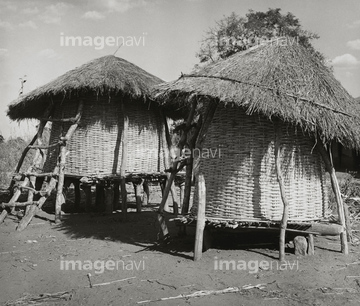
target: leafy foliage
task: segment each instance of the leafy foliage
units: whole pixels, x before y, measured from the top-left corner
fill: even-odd
[[[310,41],[320,37],[316,34],[302,29],[299,20],[291,13],[281,14],[281,9],[277,8],[275,9],[270,9],[266,12],[257,12],[250,10],[246,17],[240,17],[234,12],[229,16],[218,21],[215,27],[209,29],[206,33],[199,52],[196,55],[202,64],[209,61],[215,61],[221,58],[225,58],[233,54],[247,49],[251,47],[281,36],[291,37],[295,39],[297,43],[301,44],[312,51],[315,55],[320,57],[324,61],[323,56],[313,48]]]
[[[18,137],[16,138],[12,138],[6,141],[0,142],[0,174],[1,172],[0,181],[0,187],[5,188],[9,186],[12,175],[15,170],[22,153],[28,143],[23,138]],[[27,155],[22,166],[22,170],[26,170],[31,164],[34,156],[34,151],[30,150]]]

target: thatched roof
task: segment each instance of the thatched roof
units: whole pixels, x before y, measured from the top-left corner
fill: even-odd
[[[290,122],[301,127],[304,131],[313,134],[319,133],[324,141],[336,140],[349,147],[360,149],[360,108],[358,104],[334,77],[330,70],[318,59],[313,56],[308,50],[292,41],[282,38],[233,55],[228,58],[205,66],[196,70],[189,75],[182,75],[178,80],[156,86],[153,92],[154,97],[162,104],[169,105],[179,108],[188,106],[192,98],[196,97],[204,102],[209,98],[225,104],[237,105],[244,108],[248,114],[256,113],[270,117],[277,117],[286,122]]]
[[[90,94],[99,95],[112,96],[118,94],[130,97],[133,99],[147,99],[150,89],[154,86],[164,81],[147,72],[135,65],[123,59],[109,55],[91,61],[70,71],[50,82],[20,97],[9,105],[8,116],[14,120],[19,120],[27,118],[40,118],[48,104],[52,102],[57,103],[67,98]]]

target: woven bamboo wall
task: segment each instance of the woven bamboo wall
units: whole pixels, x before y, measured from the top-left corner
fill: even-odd
[[[242,109],[218,107],[208,131],[202,148],[199,169],[204,175],[206,187],[206,216],[210,217],[243,220],[281,220],[283,208],[276,174],[274,148],[275,134],[274,125],[271,121],[255,115],[249,116]],[[310,138],[303,135],[301,131],[297,131],[291,126],[284,123],[280,126],[282,131],[280,138],[281,154],[281,168],[283,172],[286,193],[290,203],[289,212],[289,221],[296,221],[315,220],[323,217],[327,205],[326,178],[323,163],[319,154],[313,149],[314,143]],[[196,214],[197,208],[196,189],[194,204],[191,210],[192,214]],[[212,149],[213,156],[208,152]]]
[[[121,111],[121,98],[102,98],[90,97],[83,99],[84,103],[83,114],[79,126],[67,146],[69,153],[66,158],[65,174],[81,176],[95,175],[99,177],[120,172],[122,149],[121,140],[123,128],[123,115]],[[148,105],[142,102],[125,101],[125,111],[129,118],[128,140],[127,145],[128,151],[126,173],[152,173],[164,171],[163,147],[161,132],[164,124],[158,111],[154,108],[148,109]],[[77,100],[68,100],[56,106],[54,118],[66,118],[75,116],[77,107]],[[58,142],[60,135],[65,135],[70,124],[58,123],[54,122],[52,127],[50,143]],[[56,163],[59,149],[51,149],[43,171],[52,171]]]

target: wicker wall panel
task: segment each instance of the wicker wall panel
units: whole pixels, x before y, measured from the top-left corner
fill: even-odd
[[[67,146],[68,152],[65,173],[70,175],[85,176],[95,175],[100,177],[111,174],[120,173],[122,150],[121,140],[123,129],[123,115],[121,111],[121,98],[114,99],[102,98],[97,99],[92,97],[84,99],[84,109],[80,124]],[[163,122],[155,108],[147,109],[147,105],[141,102],[125,101],[125,110],[129,120],[128,139],[127,143],[128,153],[126,173],[152,173],[164,171],[163,146],[161,134]],[[76,100],[64,101],[64,102],[56,108],[54,118],[60,118],[75,117],[77,105]],[[56,143],[59,139],[60,135],[65,134],[71,124],[53,123],[50,139],[50,143]],[[49,151],[47,160],[44,167],[44,171],[52,171],[56,163],[59,149],[55,148]]]
[[[206,186],[206,216],[211,217],[244,220],[281,220],[283,208],[276,174],[274,149],[275,135],[274,125],[271,121],[255,115],[249,116],[242,109],[221,107],[217,109],[208,131],[202,148],[199,169],[204,175]],[[318,153],[313,149],[314,143],[309,137],[303,135],[301,131],[296,131],[294,127],[284,123],[280,126],[282,130],[281,141],[281,168],[283,172],[286,193],[290,203],[289,212],[289,220],[297,221],[314,220],[323,217],[327,203],[326,178],[323,163]],[[197,207],[196,190],[195,199],[191,213],[196,214]],[[207,154],[210,150],[218,152],[207,158]]]

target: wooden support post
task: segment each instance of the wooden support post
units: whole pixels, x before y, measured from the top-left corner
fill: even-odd
[[[172,195],[173,205],[173,213],[174,215],[178,215],[179,211],[179,204],[177,200],[177,194],[175,185],[174,182],[171,186],[171,187],[170,191]]]
[[[149,205],[150,195],[149,185],[147,181],[145,180],[143,183],[143,191],[144,189],[143,198],[143,206],[145,206]],[[146,195],[146,200],[145,198]]]
[[[56,199],[55,208],[55,223],[61,222],[61,207],[65,200],[63,193],[63,189],[65,170],[67,149],[66,148],[67,143],[71,138],[73,134],[78,126],[82,115],[83,103],[80,99],[77,112],[74,122],[70,127],[64,138],[62,137],[60,146],[59,169],[59,175],[58,182]]]
[[[105,199],[105,188],[104,183],[105,182],[101,181],[96,184],[96,186],[95,203],[96,211],[100,212],[104,212],[106,210]]]
[[[113,189],[110,183],[109,182],[105,188],[105,211],[107,214],[111,214],[112,213],[114,209],[113,205],[114,199],[114,194]]]
[[[85,205],[83,210],[86,211],[91,211],[92,209],[92,198],[91,185],[87,184],[81,184],[81,189],[84,191],[85,195],[85,201],[84,205]]]
[[[114,194],[113,205],[115,210],[116,210],[120,209],[119,204],[120,198],[120,194],[119,187],[120,185],[118,181],[114,181]]]
[[[314,247],[314,235],[312,234],[308,234],[308,249],[307,254],[309,255],[313,255],[315,254]]]
[[[344,213],[345,223],[345,227],[347,235],[347,241],[351,243],[353,241],[353,237],[351,227],[351,223],[348,206],[346,202],[344,201],[343,200]]]
[[[142,195],[142,190],[143,182],[134,182],[133,184],[135,193],[136,205],[137,214],[138,213],[140,213],[142,208],[142,199],[141,201]]]
[[[280,159],[280,145],[281,127],[279,127],[277,121],[275,124],[275,156],[276,170],[277,178],[279,185],[280,193],[283,204],[283,213],[280,225],[279,251],[279,261],[285,261],[285,238],[287,225],[288,215],[289,203],[285,192],[285,188],[282,175]]]
[[[76,178],[73,182],[75,195],[75,211],[79,211],[80,209],[81,196],[80,187],[80,181],[77,179]]]
[[[320,139],[318,139],[316,147],[318,148],[319,153],[320,153],[325,164],[325,166],[330,175],[331,182],[332,188],[336,198],[338,215],[340,224],[344,227],[345,231],[340,234],[341,246],[341,252],[348,255],[349,249],[348,251],[347,231],[346,226],[345,216],[343,203],[341,195],[340,189],[336,175],[336,173],[331,161],[331,153],[327,151],[324,145]]]
[[[127,141],[129,125],[129,117],[127,116],[124,102],[123,100],[121,104],[121,108],[124,118],[124,124],[123,131],[121,139],[122,148],[121,161],[120,175],[121,177],[121,208],[123,219],[123,221],[126,221],[127,217],[127,199],[126,182],[125,178],[127,165]]]
[[[32,176],[30,176],[29,181],[30,187],[35,189],[36,179],[36,177]],[[27,201],[29,202],[33,201],[34,196],[34,192],[31,190],[29,190],[28,193]],[[27,206],[25,210],[25,214],[29,211],[30,207],[31,206]]]
[[[123,221],[125,222],[127,219],[127,195],[126,184],[125,177],[121,179],[121,205]]]
[[[197,213],[196,234],[195,238],[194,257],[194,261],[200,260],[202,256],[203,244],[203,237],[205,225],[205,219],[206,197],[206,190],[204,176],[201,174],[199,174],[197,182],[198,182],[198,209]]]
[[[65,169],[66,159],[66,143],[64,142],[65,143],[61,145],[60,150],[59,172],[58,184],[56,197],[55,210],[55,223],[60,223],[61,221],[61,207],[65,202],[65,198],[63,194],[63,189]]]
[[[181,183],[179,186],[180,194],[180,202],[182,205],[182,214],[184,214],[183,205],[184,197],[185,183]]]
[[[124,124],[123,129],[121,141],[122,147],[121,166],[120,170],[121,182],[121,189],[122,207],[122,211],[123,221],[127,221],[127,201],[126,180],[127,158],[127,153],[128,155],[127,148],[128,129],[129,123],[129,119],[126,113],[125,105],[123,100],[121,104],[121,109],[122,111]]]

